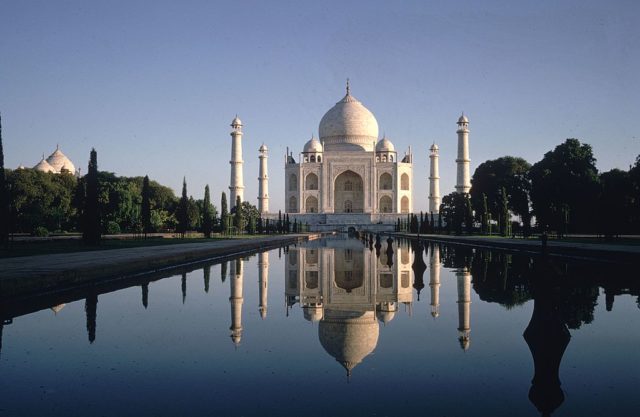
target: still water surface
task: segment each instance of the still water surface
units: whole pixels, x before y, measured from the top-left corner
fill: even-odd
[[[314,241],[165,276],[155,276],[16,303],[8,299],[1,307],[4,322],[0,329],[0,416],[147,416],[201,415],[388,416],[429,415],[442,416],[506,415],[533,416],[550,413],[555,416],[636,415],[640,406],[640,290],[636,273],[616,266],[573,262],[446,246],[383,241],[379,247],[344,237]]]

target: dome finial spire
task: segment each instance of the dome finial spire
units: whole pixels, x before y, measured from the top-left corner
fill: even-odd
[[[350,82],[349,78],[347,78],[346,83],[346,94],[349,95],[350,95]]]

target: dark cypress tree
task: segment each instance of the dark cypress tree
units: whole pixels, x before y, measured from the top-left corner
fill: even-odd
[[[430,214],[430,229],[431,233],[435,233],[435,225],[434,214],[432,211]]]
[[[236,226],[237,233],[241,234],[244,232],[245,222],[240,196],[237,196],[236,200],[235,213],[235,219],[234,217],[235,223],[235,228]]]
[[[212,209],[210,199],[210,190],[208,185],[206,185],[205,188],[203,207],[202,230],[206,238],[210,238],[212,233],[213,225]]]
[[[2,137],[1,114],[0,117],[0,244],[6,244],[8,241],[9,233],[10,201],[6,181],[4,165],[4,158]]]
[[[289,233],[290,232],[290,228],[291,224],[290,223],[289,215],[288,213],[284,216],[286,216],[285,225],[285,233]]]
[[[282,233],[283,229],[282,224],[282,215],[281,210],[279,210],[278,217],[277,227],[277,231],[278,233]]]
[[[226,235],[228,232],[229,222],[229,218],[226,193],[222,191],[221,200],[221,232]]]
[[[146,239],[148,233],[151,231],[151,217],[150,194],[149,178],[146,174],[143,180],[142,193],[141,216],[142,218],[143,232]]]
[[[183,239],[189,226],[188,207],[189,201],[187,195],[187,189],[186,178],[183,177],[183,183],[181,199],[178,206],[176,214],[177,214],[178,228],[177,232],[180,234]]]
[[[508,198],[507,193],[504,187],[501,190],[501,200],[500,223],[500,232],[502,236],[506,236],[508,232],[509,213],[508,208]]]
[[[99,244],[101,235],[101,230],[99,211],[99,203],[98,199],[99,193],[97,153],[93,148],[90,154],[90,158],[87,175],[85,176],[86,188],[83,228],[83,239],[85,243],[93,245]]]

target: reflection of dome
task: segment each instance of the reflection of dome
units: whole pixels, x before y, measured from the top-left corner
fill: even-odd
[[[303,152],[315,153],[319,153],[323,151],[322,146],[319,140],[314,137],[313,137],[304,145]]]
[[[76,170],[74,165],[64,153],[58,148],[47,158],[47,161],[53,168],[56,172],[60,173],[63,169],[69,172],[69,173],[74,174]]]
[[[394,146],[391,141],[386,138],[386,136],[378,142],[376,146],[376,151],[379,152],[394,152],[395,150]]]
[[[316,306],[303,306],[303,313],[304,317],[307,321],[316,322],[320,321],[323,317],[323,310],[322,306],[314,305]]]
[[[377,311],[376,313],[377,319],[381,322],[386,325],[388,322],[392,321],[395,316],[395,312],[393,311]]]
[[[54,173],[56,172],[55,168],[53,168],[44,158],[32,169],[34,169],[41,172],[49,172]]]
[[[324,141],[325,146],[325,150],[362,150],[373,151],[373,143],[377,141],[378,135],[378,124],[373,114],[360,102],[347,91],[345,97],[333,106],[323,117],[320,122],[319,129],[320,139]]]
[[[55,314],[59,313],[65,306],[66,304],[63,303],[63,304],[56,305],[50,308]]]
[[[322,347],[347,370],[347,375],[350,375],[352,369],[374,350],[377,345],[379,333],[379,326],[372,311],[362,312],[326,310],[324,319],[319,322],[319,337]]]

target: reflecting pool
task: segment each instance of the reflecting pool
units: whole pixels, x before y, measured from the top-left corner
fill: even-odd
[[[618,265],[509,254],[502,252],[397,240],[383,236],[379,242],[338,237],[318,240],[222,262],[144,276],[20,300],[6,299],[0,303],[0,416],[172,416],[177,415],[230,416],[300,415],[309,416],[505,415],[532,416],[635,415],[640,407],[640,283],[636,270]]]

